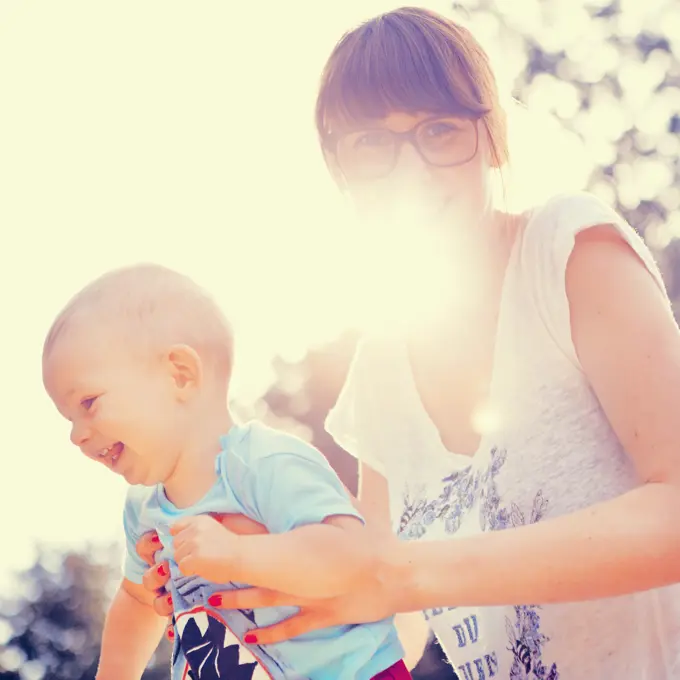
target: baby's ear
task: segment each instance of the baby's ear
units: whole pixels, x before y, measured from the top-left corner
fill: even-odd
[[[166,356],[166,361],[171,377],[180,397],[187,396],[195,390],[201,384],[203,376],[203,369],[201,360],[197,352],[191,347],[187,345],[174,345],[168,349]]]

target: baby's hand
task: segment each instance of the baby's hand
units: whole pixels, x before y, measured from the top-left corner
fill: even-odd
[[[238,547],[239,537],[224,527],[219,521],[208,515],[200,515],[182,519],[172,526],[170,532],[173,536],[174,558],[182,574],[186,576],[196,575],[215,583],[224,583],[230,581],[238,558]]]

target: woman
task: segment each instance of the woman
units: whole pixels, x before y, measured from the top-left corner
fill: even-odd
[[[377,17],[344,36],[329,59],[318,98],[317,121],[323,149],[334,177],[365,217],[396,227],[390,237],[397,240],[412,223],[448,257],[448,309],[400,333],[377,335],[360,343],[344,388],[327,421],[327,429],[360,463],[360,501],[370,523],[387,534],[392,527],[404,542],[378,542],[382,565],[347,595],[321,602],[259,589],[224,593],[223,606],[247,608],[283,603],[299,605],[302,613],[271,629],[258,631],[258,642],[269,643],[332,624],[374,620],[396,612],[422,610],[461,678],[670,678],[680,676],[680,586],[680,535],[680,463],[677,406],[680,401],[680,337],[657,267],[641,240],[617,214],[589,194],[559,196],[524,216],[494,209],[491,199],[493,175],[508,162],[505,120],[486,55],[467,30],[429,11],[406,8]],[[149,573],[150,588],[162,584]]]

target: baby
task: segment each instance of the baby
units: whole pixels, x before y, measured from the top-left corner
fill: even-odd
[[[123,580],[107,614],[97,680],[131,680],[140,678],[165,626],[152,607],[152,597],[141,585],[146,566],[136,553],[135,542],[147,531],[156,530],[160,539],[160,559],[170,561],[169,595],[174,609],[173,680],[221,680],[302,678],[324,680],[410,677],[402,661],[403,651],[391,621],[331,628],[268,647],[244,643],[250,630],[285,619],[296,610],[282,607],[251,611],[223,611],[210,605],[212,593],[255,584],[309,597],[343,591],[369,565],[360,553],[357,533],[366,530],[345,489],[318,450],[299,439],[255,422],[243,425],[234,422],[227,405],[233,353],[231,328],[212,299],[189,278],[161,266],[141,265],[109,272],[80,291],[58,316],[48,334],[43,351],[43,378],[46,389],[61,414],[71,422],[71,440],[85,455],[123,477],[130,485],[123,514],[127,548]],[[217,523],[209,513],[243,514],[265,525],[271,535],[236,536]],[[303,574],[293,565],[308,564]]]

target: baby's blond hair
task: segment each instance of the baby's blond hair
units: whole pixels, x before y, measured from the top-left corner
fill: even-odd
[[[154,264],[141,264],[114,270],[106,273],[83,288],[70,300],[54,321],[47,335],[43,349],[43,363],[47,359],[57,343],[66,339],[70,328],[75,324],[82,322],[97,324],[108,323],[131,331],[134,339],[148,341],[150,347],[164,348],[176,344],[187,344],[197,352],[208,369],[220,380],[229,381],[233,360],[233,336],[231,326],[218,306],[208,293],[188,277],[168,268]]]

